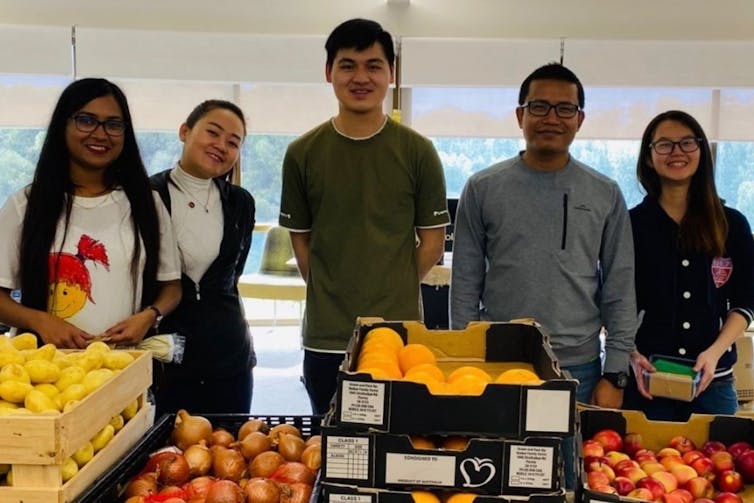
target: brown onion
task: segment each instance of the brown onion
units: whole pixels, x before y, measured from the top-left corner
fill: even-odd
[[[220,479],[232,480],[233,482],[237,482],[243,477],[246,470],[246,462],[242,455],[237,450],[220,447],[214,452],[213,467],[213,472],[216,477]]]
[[[256,431],[248,434],[239,442],[236,445],[246,460],[249,461],[261,453],[270,450],[271,446],[271,441],[269,437],[262,432]]]
[[[300,483],[293,483],[291,484],[280,484],[280,489],[281,493],[280,498],[280,503],[308,503],[311,496],[313,486],[308,484]]]
[[[273,481],[261,477],[251,479],[247,482],[243,489],[248,502],[253,503],[278,503],[280,498],[280,490],[277,485]]]
[[[275,426],[270,429],[269,434],[273,448],[277,448],[278,443],[279,439],[281,433],[285,433],[301,437],[301,433],[295,426],[288,424],[281,424]]]
[[[196,444],[189,446],[184,453],[184,457],[189,465],[189,472],[191,477],[196,477],[206,475],[212,467],[213,456],[203,440]]]
[[[135,496],[147,496],[151,494],[157,493],[157,475],[154,473],[144,473],[131,480],[125,490],[125,497],[128,498]]]
[[[313,484],[317,475],[306,466],[299,462],[287,462],[283,464],[268,477],[277,482],[279,482],[291,484],[296,483]]]
[[[207,476],[202,476],[190,480],[184,487],[188,499],[205,498],[210,488],[215,482],[214,478]]]
[[[278,452],[272,451],[266,451],[256,456],[249,464],[248,469],[250,477],[269,477],[281,465],[286,461]]]
[[[288,461],[300,461],[301,455],[306,447],[303,439],[299,437],[282,431],[279,436],[277,451]]]
[[[322,440],[321,435],[311,435],[306,441],[306,445],[309,446],[315,444],[319,444],[321,445]]]
[[[215,482],[209,490],[205,499],[205,503],[244,503],[244,494],[239,486],[234,482],[230,480],[221,480],[216,482]]]
[[[184,451],[191,445],[195,444],[202,440],[209,443],[212,432],[212,426],[208,419],[201,416],[192,416],[185,410],[182,409],[177,412],[174,429],[172,435],[173,443],[179,448]]]
[[[321,445],[319,444],[308,445],[301,455],[301,462],[314,472],[316,472],[321,466]]]
[[[143,496],[133,496],[126,499],[124,503],[144,503],[145,501],[145,497]]]
[[[182,454],[171,453],[160,461],[157,472],[158,476],[158,482],[164,485],[184,485],[189,479],[189,465]]]
[[[235,437],[231,433],[226,430],[222,428],[216,428],[212,433],[210,439],[209,445],[219,445],[227,447],[235,441]]]
[[[240,440],[244,439],[249,433],[258,431],[266,435],[269,431],[269,427],[267,423],[259,419],[250,419],[243,424],[240,428],[237,435],[237,439]]]

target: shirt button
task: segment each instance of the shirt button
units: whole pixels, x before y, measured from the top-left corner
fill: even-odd
[[[684,258],[681,262],[682,266],[687,267],[688,267],[690,263],[689,260],[685,259]]]
[[[686,352],[685,348],[679,348],[678,351],[679,354],[684,355],[686,354]]]
[[[683,298],[685,299],[689,299],[691,297],[691,293],[688,291],[684,291],[683,294]]]
[[[688,322],[683,322],[682,326],[683,328],[688,330],[690,328],[691,324]]]

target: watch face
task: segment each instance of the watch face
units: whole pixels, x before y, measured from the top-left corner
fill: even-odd
[[[617,375],[616,383],[619,388],[624,388],[626,387],[628,383],[628,379],[626,374],[622,373],[621,373]]]

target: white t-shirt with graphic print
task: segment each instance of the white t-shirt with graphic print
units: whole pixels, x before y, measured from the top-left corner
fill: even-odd
[[[139,310],[142,287],[141,276],[145,262],[143,244],[134,286],[131,276],[131,262],[134,246],[130,204],[123,190],[114,190],[108,194],[96,197],[75,197],[68,229],[65,233],[63,217],[59,222],[49,264],[57,269],[58,283],[49,286],[55,298],[50,311],[92,335],[97,335]],[[26,190],[21,190],[10,197],[0,211],[0,227],[2,234],[0,241],[0,287],[12,289],[20,288],[20,246],[21,228],[27,204]],[[181,274],[179,257],[168,213],[157,193],[152,192],[159,217],[160,246],[157,279],[163,281],[179,279]]]

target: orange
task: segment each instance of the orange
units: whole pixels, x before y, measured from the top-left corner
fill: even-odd
[[[455,493],[451,495],[447,498],[446,503],[473,503],[477,495],[472,493],[466,493],[458,492],[460,493]]]
[[[400,379],[403,375],[396,361],[392,360],[389,355],[378,353],[366,356],[358,361],[356,370],[359,371],[366,368],[377,368],[382,370],[393,379]]]
[[[381,345],[379,346],[374,346],[364,349],[359,353],[357,361],[361,361],[372,356],[376,356],[384,359],[388,359],[393,362],[398,363],[398,359],[397,352],[393,352],[392,348],[385,346]]]
[[[413,449],[436,449],[434,442],[430,438],[422,436],[411,436],[410,438]]]
[[[487,372],[477,367],[473,366],[463,366],[456,369],[448,376],[447,381],[452,382],[460,377],[464,375],[473,375],[478,377],[486,382],[491,382],[492,378]]]
[[[397,351],[401,349],[404,346],[404,342],[401,336],[394,330],[388,327],[378,327],[368,331],[364,338],[364,342],[365,344],[375,340],[392,347]]]
[[[378,339],[374,339],[370,341],[365,343],[361,347],[360,354],[376,351],[382,352],[395,355],[397,359],[397,354],[399,350],[392,345]]]
[[[411,368],[424,363],[436,364],[436,358],[433,352],[426,346],[422,344],[417,344],[408,344],[399,350],[398,356],[399,364],[402,372],[405,373]]]
[[[527,369],[519,368],[513,368],[503,372],[496,378],[495,382],[505,384],[541,384],[543,381],[537,374]]]
[[[414,503],[441,503],[440,498],[431,492],[427,491],[418,491],[414,490],[416,491],[411,491],[411,495]]]
[[[403,381],[407,381],[425,384],[431,394],[435,395],[440,394],[445,394],[445,382],[439,381],[431,374],[427,372],[413,371],[413,369],[403,377]]]
[[[482,394],[486,387],[487,383],[484,379],[472,374],[466,374],[458,377],[453,381],[448,383],[448,390],[451,394],[466,395],[473,395],[477,396]]]
[[[406,372],[404,377],[408,378],[412,373],[417,372],[430,374],[432,376],[439,382],[445,382],[445,376],[443,372],[437,365],[430,363],[424,363],[415,366],[411,368]]]
[[[389,371],[383,369],[378,367],[366,367],[364,368],[358,368],[356,372],[362,373],[366,373],[370,375],[374,379],[384,379],[389,380],[394,378]]]
[[[457,436],[450,436],[443,439],[441,447],[444,449],[461,451],[465,450],[468,445],[469,441],[469,437]]]

